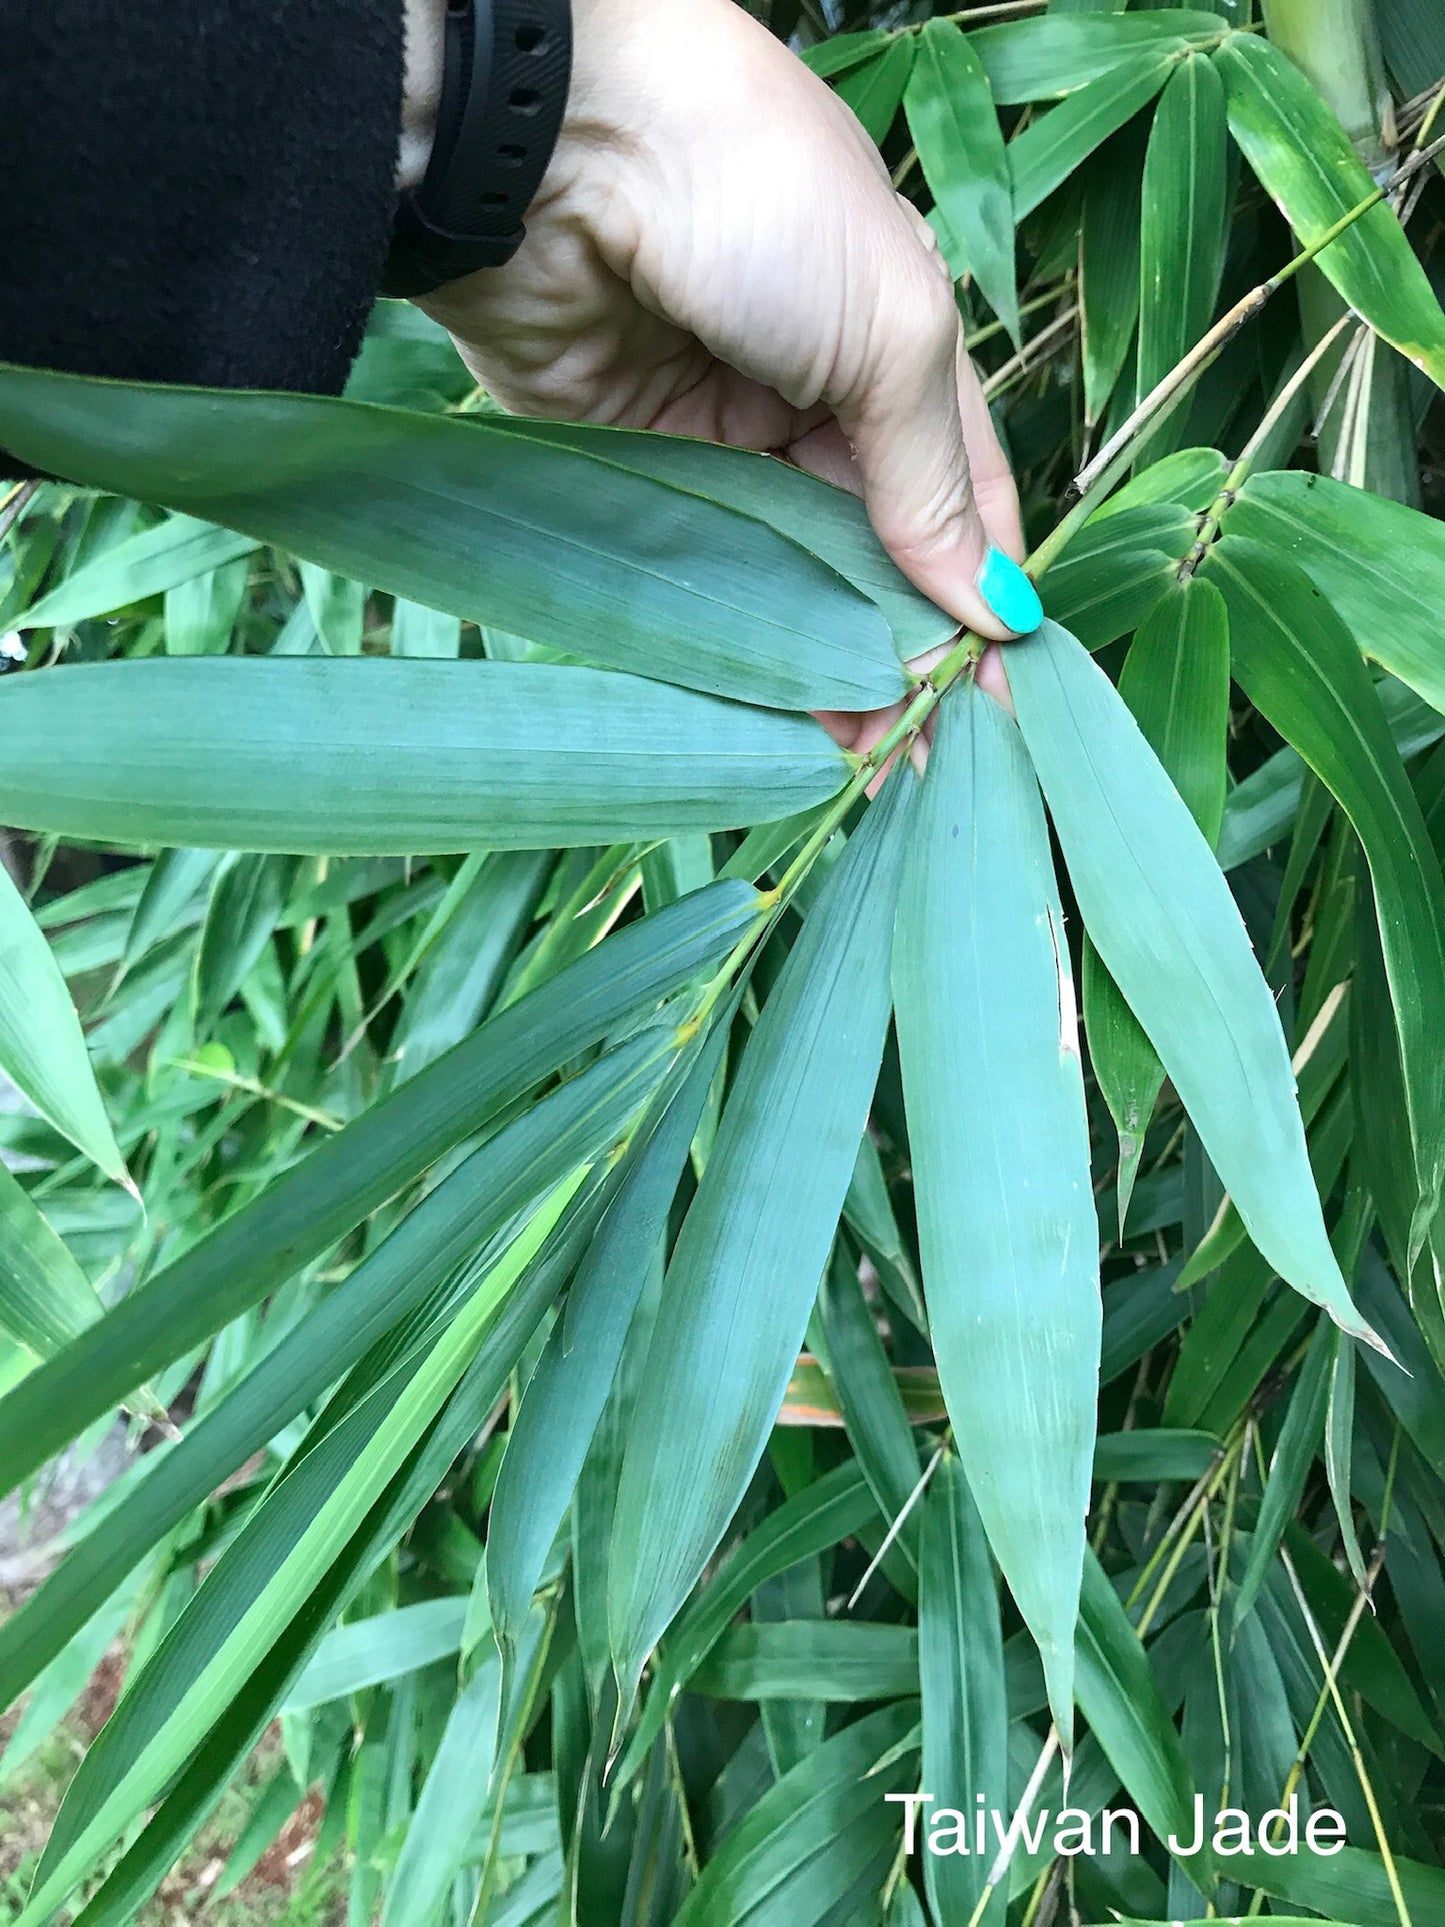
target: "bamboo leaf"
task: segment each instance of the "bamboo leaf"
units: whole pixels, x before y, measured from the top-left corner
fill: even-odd
[[[1085,1562],[1078,1637],[1078,1701],[1091,1729],[1151,1829],[1163,1841],[1172,1834],[1183,1844],[1194,1839],[1194,1790],[1176,1729],[1161,1696],[1149,1659],[1101,1565],[1090,1550]],[[1207,1876],[1211,1857],[1207,1847],[1187,1864]]]
[[[452,1148],[626,1020],[640,1021],[697,973],[722,961],[757,913],[758,896],[746,883],[718,884],[612,936],[534,993],[497,1015],[464,1042],[277,1177],[258,1198],[238,1210],[117,1306],[93,1329],[0,1401],[0,1484],[11,1487],[144,1379],[185,1355],[325,1251]]]
[[[421,1792],[387,1891],[382,1927],[425,1927],[435,1919],[468,1852],[474,1827],[487,1807],[500,1684],[500,1663],[493,1654],[480,1666],[453,1705]]]
[[[1439,611],[1445,604],[1445,526],[1416,510],[1319,475],[1289,472],[1251,475],[1227,519],[1230,532],[1257,540],[1299,565],[1351,632],[1362,651],[1416,691],[1437,710],[1445,711],[1445,650],[1441,647]]]
[[[1122,66],[1137,67],[1159,55],[1183,53],[1192,40],[1219,40],[1223,26],[1218,18],[1198,10],[1163,9],[1141,13],[1095,15],[1052,13],[1044,18],[991,24],[969,35],[999,104],[1022,104],[1073,94]]]
[[[671,1706],[717,1640],[760,1585],[810,1557],[815,1557],[879,1518],[876,1502],[858,1464],[851,1460],[819,1478],[774,1510],[713,1573],[672,1627],[658,1655],[658,1663],[638,1725],[614,1774],[618,1787],[625,1787],[643,1764]]]
[[[330,1701],[349,1696],[454,1655],[460,1648],[467,1601],[463,1596],[425,1600],[336,1627],[322,1641],[282,1706],[282,1714],[306,1712]]]
[[[1083,371],[1086,421],[1092,425],[1101,420],[1127,361],[1139,313],[1140,285],[1140,178],[1129,133],[1123,132],[1097,154],[1085,174],[1085,194],[1079,253]]]
[[[1258,1520],[1250,1544],[1249,1558],[1233,1604],[1233,1623],[1236,1627],[1251,1611],[1288,1524],[1296,1512],[1308,1473],[1322,1441],[1337,1334],[1323,1319],[1318,1324],[1292,1392],[1264,1488]]]
[[[1214,64],[1200,53],[1179,62],[1160,98],[1149,140],[1142,183],[1140,276],[1141,280],[1137,388],[1139,397],[1149,394],[1205,333],[1217,298],[1225,247],[1227,134],[1224,89]],[[1184,411],[1176,411],[1147,444],[1150,459],[1169,453],[1184,426]]]
[[[51,1356],[103,1315],[103,1306],[93,1286],[72,1253],[7,1166],[0,1164],[0,1329],[41,1359]]]
[[[458,1382],[489,1323],[576,1187],[569,1180],[532,1219],[499,1262],[490,1268],[426,1358],[381,1385],[317,1443],[254,1515],[135,1682],[72,1782],[49,1839],[23,1919],[34,1924],[88,1871],[101,1851],[160,1793],[271,1646],[294,1612],[344,1550]]]
[[[1338,121],[1292,60],[1260,36],[1234,33],[1214,56],[1226,90],[1230,131],[1258,177],[1306,247],[1320,241],[1339,220],[1371,195],[1376,185]],[[1383,202],[1364,214],[1318,255],[1318,265],[1361,317],[1437,384],[1445,387],[1445,314],[1391,207]]]
[[[128,1184],[125,1166],[94,1075],[77,1013],[61,971],[7,869],[0,862],[0,1066],[31,1105],[115,1182]]]
[[[769,1789],[729,1833],[675,1918],[675,1927],[711,1927],[711,1922],[773,1919],[804,1927],[822,1921],[879,1853],[893,1853],[898,1832],[898,1813],[885,1802],[889,1792],[899,1792],[916,1772],[916,1750],[903,1748],[916,1721],[916,1705],[906,1702],[867,1716],[833,1737]]]
[[[928,185],[950,229],[962,245],[962,262],[950,264],[956,275],[966,267],[1017,347],[1020,340],[1011,174],[986,75],[970,42],[954,23],[938,18],[924,24],[904,100],[909,129]]]
[[[925,1289],[940,1377],[965,1471],[996,1557],[1043,1657],[1055,1721],[1068,1744],[1073,1702],[1073,1634],[1083,1556],[1099,1369],[1098,1230],[1090,1187],[1088,1137],[1069,961],[1042,804],[1018,732],[990,699],[971,689],[942,710],[924,786],[922,816],[907,871],[894,955],[895,991]]]
[[[175,515],[112,546],[74,570],[34,604],[9,618],[9,626],[19,629],[49,627],[72,628],[79,622],[111,613],[158,594],[164,593],[251,554],[259,544],[253,538],[182,515]]]
[[[1110,681],[1067,632],[1049,624],[1010,655],[1009,672],[1020,725],[1040,778],[1089,936],[1158,1053],[1255,1245],[1289,1282],[1357,1336],[1372,1337],[1353,1305],[1326,1235],[1294,1092],[1294,1080],[1276,1008],[1250,947],[1239,913],[1206,841]]]
[[[285,858],[244,854],[229,860],[218,870],[211,886],[201,930],[193,977],[193,1001],[197,1034],[204,1039],[250,974],[272,936],[284,908],[294,866]]]
[[[1074,632],[1091,651],[1101,647],[1143,624],[1156,604],[1177,587],[1179,564],[1196,540],[1196,520],[1181,503],[1167,501],[1141,504],[1090,522],[1043,577],[1041,592],[1050,618]]]
[[[726,1042],[728,1025],[720,1021],[636,1157],[594,1238],[527,1389],[509,1435],[489,1517],[487,1577],[492,1623],[502,1643],[518,1637],[616,1376],[646,1280]]]
[[[873,142],[881,147],[901,104],[914,58],[915,42],[912,35],[893,36],[880,54],[863,64],[850,67],[837,79],[835,91],[850,107]]]
[[[597,663],[777,707],[865,707],[897,695],[897,664],[881,614],[831,570],[763,524],[574,449],[547,445],[499,417],[444,416],[299,395],[188,390],[0,366],[0,443],[25,461],[84,483],[191,512],[390,593],[566,649]]]
[[[1225,804],[1230,681],[1228,620],[1224,600],[1210,583],[1194,578],[1164,594],[1139,627],[1117,685],[1170,779],[1211,845],[1217,842]],[[1118,1204],[1121,1235],[1149,1120],[1163,1080],[1163,1065],[1090,944],[1084,963],[1084,1012],[1091,1062],[1120,1137]]]
[[[923,1500],[918,1646],[923,1705],[922,1781],[939,1805],[970,1814],[979,1795],[986,1811],[1007,1811],[1008,1724],[1003,1650],[994,1577],[982,1525],[957,1458],[946,1454]],[[986,1858],[924,1853],[924,1873],[929,1899],[938,1920],[972,1921],[990,1869]],[[1006,1916],[1007,1891],[1001,1884],[980,1917],[979,1927],[996,1927]]]
[[[763,1449],[797,1356],[850,1180],[881,1059],[889,1009],[888,946],[914,781],[905,768],[888,788],[827,878],[744,1054],[697,1197],[677,1239],[648,1356],[648,1397],[639,1410],[623,1463],[611,1552],[609,1614],[614,1663],[624,1700],[630,1699],[647,1655],[670,1623],[717,1545]]]
[[[1439,1209],[1445,1185],[1445,1000],[1445,885],[1420,811],[1366,670],[1346,630],[1297,566],[1247,538],[1230,535],[1217,545],[1208,566],[1229,604],[1235,676],[1250,698],[1302,755],[1343,806],[1365,849],[1379,912],[1379,927],[1401,1049],[1416,1169],[1417,1203],[1411,1234],[1411,1266]]]
[[[837,791],[849,775],[844,754],[808,719],[751,709],[613,672],[530,663],[272,657],[111,663],[54,669],[7,679],[0,687],[0,813],[17,826],[75,837],[297,853],[417,853],[604,843],[789,815]]]
[[[1064,100],[1015,138],[1008,147],[1015,219],[1022,221],[1074,172],[1086,157],[1161,91],[1183,44],[1167,42],[1132,61],[1117,66]]]

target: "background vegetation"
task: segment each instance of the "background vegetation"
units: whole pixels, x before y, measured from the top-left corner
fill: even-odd
[[[973,647],[890,570],[856,504],[762,457],[500,418],[429,323],[382,303],[345,403],[159,391],[0,368],[0,445],[65,480],[0,494],[0,806],[18,886],[0,880],[0,1061],[23,1100],[0,1120],[0,1475],[28,1503],[125,1424],[135,1451],[0,1628],[0,1701],[21,1703],[0,1768],[13,1818],[93,1719],[94,1672],[123,1685],[12,1894],[26,1922],[214,1905],[304,1820],[327,1880],[290,1905],[368,1922],[1011,1925],[1253,1915],[1422,1926],[1445,1918],[1445,1320],[1440,1287],[1445,1139],[1445,532],[1441,528],[1445,16],[1428,0],[1222,0],[1189,12],[1083,1],[872,13],[777,0],[769,18],[844,95],[936,228],[1019,478],[1049,625],[1009,655],[1019,728],[972,688]],[[905,1855],[894,1793],[1058,1811],[1133,1807],[1146,1847]],[[1196,1795],[1261,1819],[1291,1794],[1345,1815],[1344,1852],[1168,1856]],[[901,701],[904,719],[867,765],[841,753],[800,711]],[[877,771],[937,711],[928,780]],[[949,649],[923,683],[899,658]]]

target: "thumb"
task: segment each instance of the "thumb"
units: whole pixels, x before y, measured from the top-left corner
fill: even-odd
[[[978,634],[1001,641],[1035,629],[1043,617],[1036,591],[1012,558],[992,542],[979,506],[960,406],[960,384],[978,385],[962,349],[961,323],[946,268],[904,217],[891,222],[891,243],[881,260],[867,315],[854,315],[848,332],[866,344],[848,384],[829,399],[856,453],[860,481],[874,528],[897,565],[921,591]],[[986,478],[996,501],[1000,478],[991,473]],[[1017,540],[999,529],[1010,548]]]

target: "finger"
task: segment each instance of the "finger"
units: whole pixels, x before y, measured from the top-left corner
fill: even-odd
[[[976,506],[990,541],[1014,562],[1022,563],[1026,554],[1017,487],[978,374],[964,346],[961,329],[956,352],[956,381],[959,410]]]
[[[895,218],[874,224],[871,311],[854,320],[863,330],[863,345],[847,386],[829,396],[844,432],[853,444],[871,518],[881,539],[900,567],[922,591],[968,626],[996,640],[1036,628],[1039,618],[1037,596],[1013,559],[991,541],[975,491],[960,405],[961,325],[946,268],[919,238],[914,226],[899,207]],[[975,413],[974,423],[993,512],[1000,506],[995,437],[986,437]],[[871,278],[865,271],[857,277],[865,290]]]

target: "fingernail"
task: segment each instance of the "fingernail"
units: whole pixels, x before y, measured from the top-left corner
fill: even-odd
[[[1031,633],[1039,627],[1043,619],[1043,608],[1035,588],[1023,570],[999,549],[991,546],[978,573],[975,586],[998,620],[1020,635]]]

